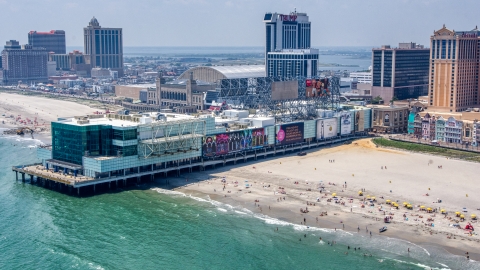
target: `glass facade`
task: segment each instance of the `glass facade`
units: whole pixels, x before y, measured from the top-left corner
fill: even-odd
[[[267,56],[267,76],[272,77],[280,77],[284,78],[295,77],[309,77],[316,76],[317,74],[318,54],[299,54],[291,53],[293,54],[283,53],[269,53]]]
[[[53,30],[49,32],[41,32],[33,31],[29,32],[28,37],[28,44],[34,47],[40,47],[45,48],[47,52],[53,52],[56,54],[66,54],[66,49],[65,32],[61,30]]]
[[[373,64],[372,81],[372,85],[380,87],[381,85],[381,80],[382,60],[382,51],[380,50],[374,50],[373,53],[372,58],[373,56]]]
[[[107,156],[113,154],[112,143],[112,127],[105,125],[85,125],[85,126],[66,124],[56,122],[52,122],[52,157],[55,159],[67,162],[82,165],[82,157],[87,154],[91,156]]]
[[[111,68],[119,71],[119,76],[123,76],[123,47],[122,28],[102,28],[98,25],[94,26],[91,25],[84,29],[84,40],[85,54],[91,55],[91,63],[92,67]]]
[[[386,87],[392,87],[392,59],[393,51],[384,51],[383,68],[383,86]]]
[[[137,129],[133,129],[123,130],[113,129],[113,139],[116,140],[123,140],[121,141],[132,140],[137,139]]]
[[[419,96],[428,95],[428,85],[430,62],[430,49],[373,49],[373,56],[372,86],[377,87],[389,87],[393,88],[393,97],[402,100],[412,98],[418,98]],[[435,43],[431,43],[433,47],[436,47]],[[432,55],[436,50],[432,48]]]

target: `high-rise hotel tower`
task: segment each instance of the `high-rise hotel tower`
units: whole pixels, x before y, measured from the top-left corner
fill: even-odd
[[[88,26],[84,28],[84,48],[85,54],[91,56],[91,67],[93,68],[97,67],[104,68],[108,68],[112,70],[118,71],[118,76],[122,77],[124,72],[123,69],[123,37],[122,28],[102,28],[96,18],[93,16]]]
[[[450,30],[444,27],[434,33],[431,37],[430,62],[429,105],[436,108],[453,112],[460,112],[472,108],[480,106],[479,82],[480,46],[479,30],[476,28],[470,31],[458,31]]]
[[[287,15],[275,13],[266,13],[264,17],[264,21],[266,28],[266,44],[265,48],[266,66],[266,75],[270,77],[311,77],[317,75],[318,49],[310,49],[311,43],[311,24],[306,13],[301,13],[293,12]]]

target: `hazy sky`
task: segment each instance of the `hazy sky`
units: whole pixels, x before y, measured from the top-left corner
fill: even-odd
[[[295,9],[300,12],[307,12],[312,23],[312,46],[377,46],[411,41],[428,45],[430,35],[444,24],[450,29],[459,30],[470,30],[480,23],[478,12],[480,8],[480,0],[304,0],[300,1],[286,0],[84,0],[80,1],[60,0],[0,0],[0,30],[0,41],[2,45],[6,40],[15,39],[27,44],[27,34],[30,30],[45,31],[53,29],[66,30],[67,46],[83,46],[83,29],[94,15],[103,27],[121,27],[124,31],[124,46],[264,46],[264,25],[262,21],[265,12],[277,12],[287,14]]]

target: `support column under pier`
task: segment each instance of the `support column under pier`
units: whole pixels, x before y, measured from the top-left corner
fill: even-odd
[[[25,173],[21,173],[22,175],[22,182],[25,182]]]
[[[18,171],[15,171],[16,175],[16,181],[18,181]]]

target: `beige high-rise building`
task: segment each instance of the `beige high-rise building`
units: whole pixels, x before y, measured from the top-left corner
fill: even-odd
[[[442,29],[435,31],[433,36],[431,36],[430,63],[429,104],[432,108],[453,112],[460,112],[472,108],[480,106],[479,81],[480,46],[479,31],[476,26],[475,30],[467,31],[456,31],[447,29],[444,24]]]
[[[104,68],[113,70],[118,72],[118,77],[123,77],[124,73],[123,64],[123,32],[122,28],[109,28],[101,27],[97,19],[93,16],[88,26],[84,28],[84,48],[85,54],[90,55],[90,63],[92,68]]]

